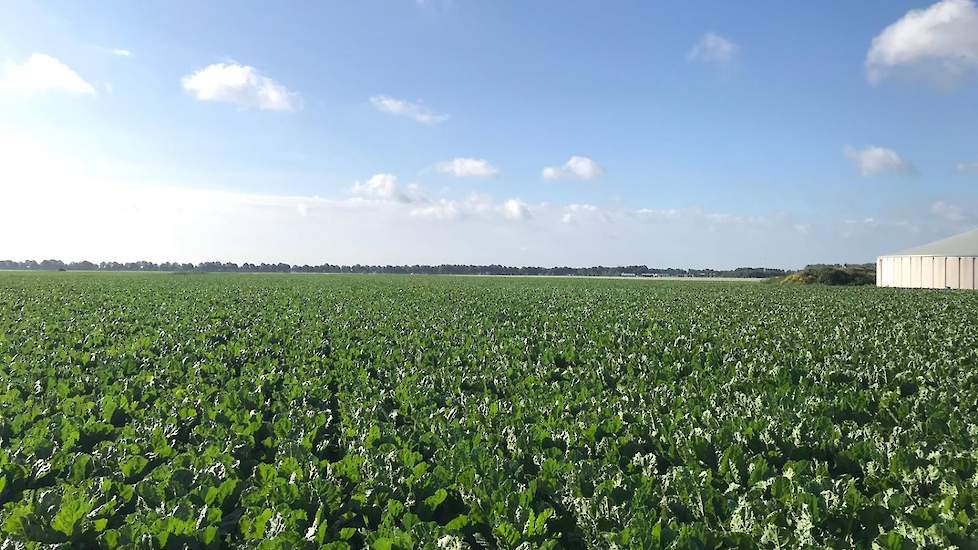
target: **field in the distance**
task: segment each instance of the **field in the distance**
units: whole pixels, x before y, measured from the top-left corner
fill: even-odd
[[[0,273],[0,542],[71,543],[76,547],[447,548],[702,547],[975,547],[978,525],[978,293],[741,284],[567,279],[341,276]]]

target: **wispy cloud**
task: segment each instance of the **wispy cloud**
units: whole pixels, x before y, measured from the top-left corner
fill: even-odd
[[[397,116],[405,117],[426,125],[434,125],[448,120],[449,116],[444,114],[439,114],[434,112],[420,102],[413,102],[399,99],[385,95],[375,95],[370,98],[370,102],[378,111]]]
[[[125,49],[119,48],[115,48],[109,50],[111,54],[116,56],[123,57],[131,57],[134,55],[132,51]]]
[[[915,169],[897,153],[892,149],[876,146],[871,146],[861,149],[845,146],[844,153],[864,177],[871,177],[889,173],[895,173],[908,175],[915,173]]]
[[[940,218],[953,222],[958,222],[965,221],[968,217],[962,208],[958,205],[947,202],[943,200],[933,202],[930,208],[931,213]]]
[[[466,177],[494,177],[499,174],[499,170],[491,164],[486,159],[464,158],[459,157],[452,160],[439,163],[435,165],[435,170],[441,173],[463,178]]]
[[[957,172],[962,173],[978,173],[978,162],[968,162],[966,163],[958,163],[956,167]]]
[[[200,101],[210,101],[230,103],[243,108],[256,108],[262,110],[293,112],[301,109],[301,97],[273,79],[263,75],[254,67],[231,63],[218,63],[210,65],[182,78],[181,83],[184,89]]]
[[[874,83],[901,69],[933,79],[942,84],[952,83],[967,73],[978,71],[978,7],[970,0],[943,0],[925,9],[911,10],[899,20],[885,28],[873,41],[865,61],[868,79]]]
[[[463,210],[456,201],[445,199],[439,199],[413,208],[410,212],[411,217],[442,221],[455,220],[463,215]]]
[[[725,37],[713,32],[706,32],[687,54],[687,60],[691,62],[698,62],[724,64],[732,61],[738,52],[739,48],[735,43]]]
[[[33,53],[24,63],[6,62],[0,77],[0,92],[30,94],[40,92],[55,91],[81,95],[95,95],[95,88],[72,69],[57,59],[48,55],[40,53]]]
[[[589,220],[604,218],[601,211],[597,206],[589,204],[571,204],[564,207],[561,219],[562,223],[569,224]]]
[[[604,168],[589,157],[579,156],[572,156],[568,161],[561,166],[555,166],[545,167],[542,171],[542,176],[546,179],[554,180],[559,179],[569,179],[592,180],[597,179],[605,173]]]

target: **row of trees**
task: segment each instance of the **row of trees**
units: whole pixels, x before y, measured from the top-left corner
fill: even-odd
[[[129,262],[107,262],[95,263],[86,261],[65,263],[59,260],[46,260],[39,262],[32,260],[22,261],[0,260],[0,270],[95,271],[131,271],[260,273],[355,273],[402,274],[489,275],[550,275],[613,276],[630,275],[639,276],[763,278],[785,275],[790,272],[781,269],[744,267],[730,270],[662,268],[650,268],[645,265],[581,267],[521,267],[498,265],[458,265],[454,264],[432,265],[357,265],[348,266],[325,264],[313,266],[308,265],[235,263],[225,262],[180,263],[166,262],[159,264],[147,261]]]

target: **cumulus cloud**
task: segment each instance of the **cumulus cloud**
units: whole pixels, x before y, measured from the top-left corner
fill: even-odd
[[[432,125],[443,122],[450,117],[447,115],[435,113],[420,102],[413,102],[399,99],[384,95],[377,95],[370,98],[370,102],[378,111],[397,116],[409,118],[423,124]]]
[[[504,218],[511,220],[522,220],[530,217],[530,213],[529,206],[525,203],[517,199],[509,199],[502,204],[500,208]]]
[[[351,190],[354,194],[368,199],[406,203],[414,202],[417,198],[417,188],[414,186],[408,186],[406,190],[402,188],[396,175],[385,173],[378,173],[371,177],[364,183],[356,182]]]
[[[498,175],[499,171],[486,160],[482,159],[468,158],[456,158],[452,160],[439,163],[435,166],[436,171],[457,177],[493,177]]]
[[[871,177],[889,173],[911,174],[915,172],[914,168],[893,150],[888,148],[876,146],[870,146],[862,149],[858,149],[848,146],[844,150],[845,156],[850,159],[863,177]]]
[[[34,53],[23,63],[6,62],[3,70],[0,74],[0,92],[22,93],[27,94],[48,91],[57,91],[83,95],[95,95],[95,88],[72,69],[54,57],[39,53]]]
[[[422,196],[409,213],[413,217],[439,221],[472,220],[481,220],[485,222],[491,222],[495,220],[522,221],[532,218],[532,207],[519,199],[510,199],[497,203],[486,195],[473,193],[463,200],[455,200],[443,198],[432,200]]]
[[[280,83],[262,74],[254,67],[231,63],[216,63],[203,68],[181,79],[182,87],[200,101],[213,101],[231,103],[243,108],[256,108],[262,110],[293,112],[301,109],[301,100],[298,94],[290,91]]]
[[[953,82],[965,74],[978,70],[978,8],[972,0],[943,0],[927,8],[911,10],[899,20],[885,28],[873,41],[865,61],[868,79],[874,84],[900,68],[937,79],[941,83]]]
[[[718,34],[711,32],[707,32],[701,38],[693,47],[687,55],[687,60],[691,62],[717,63],[722,64],[730,62],[735,56],[739,49],[737,45],[728,39]]]
[[[564,165],[560,166],[545,167],[542,171],[542,176],[546,179],[552,180],[574,178],[572,179],[591,180],[598,178],[605,173],[604,168],[590,158],[581,156],[572,156]]]
[[[956,167],[958,173],[978,173],[978,162],[971,162],[969,163],[958,163]]]

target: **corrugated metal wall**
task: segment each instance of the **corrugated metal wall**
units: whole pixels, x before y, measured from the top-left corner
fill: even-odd
[[[877,285],[885,287],[974,289],[978,289],[978,260],[974,257],[942,256],[884,256],[877,259]]]
[[[948,288],[956,289],[960,288],[959,275],[959,257],[946,257],[946,279],[945,286]]]
[[[960,267],[959,274],[961,283],[960,286],[963,289],[975,289],[975,258],[971,257],[962,257],[960,260]]]

